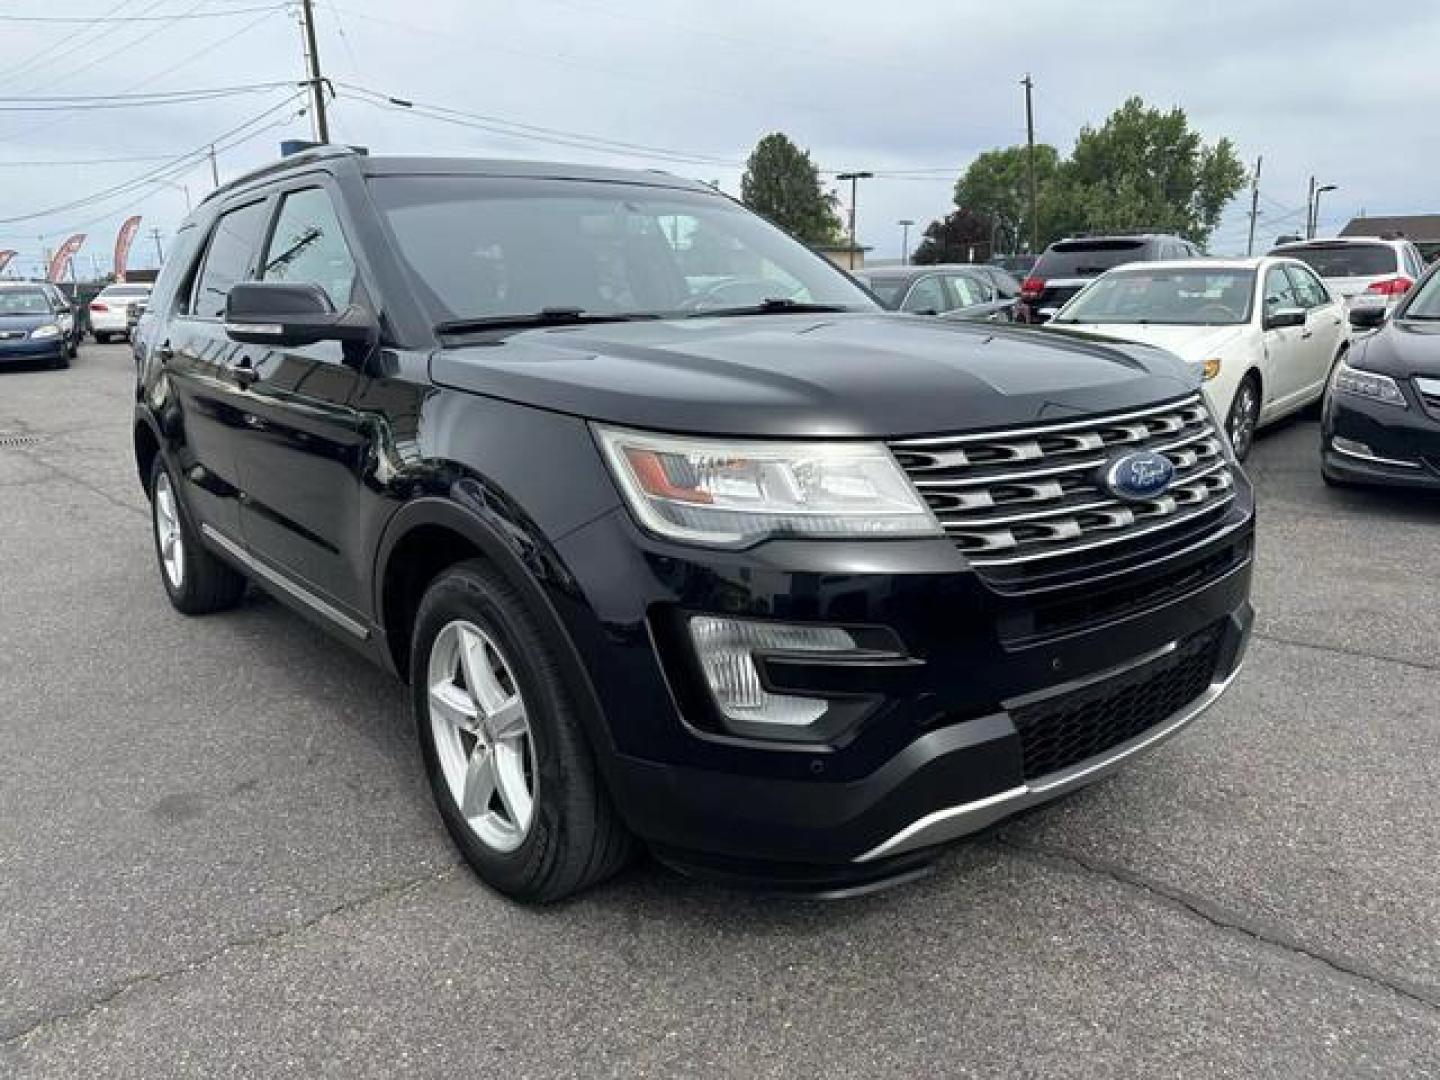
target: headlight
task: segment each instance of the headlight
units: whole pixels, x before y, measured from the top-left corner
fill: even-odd
[[[942,535],[940,526],[885,446],[875,443],[817,442],[763,442],[676,437],[597,427],[604,453],[635,516],[648,530],[667,538],[715,546],[739,547],[771,537],[905,537]]]
[[[43,340],[55,338],[59,336],[61,331],[57,325],[52,324],[48,324],[35,328],[30,334],[31,339]]]
[[[1406,408],[1408,404],[1394,379],[1385,375],[1352,368],[1342,361],[1336,368],[1333,384],[1334,390],[1355,395],[1370,400]]]
[[[1222,360],[1217,357],[1206,358],[1201,363],[1202,380],[1206,381],[1210,381],[1218,377],[1222,368]]]

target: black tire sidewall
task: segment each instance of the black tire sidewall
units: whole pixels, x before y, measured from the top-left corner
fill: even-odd
[[[1253,446],[1258,427],[1261,405],[1257,381],[1252,375],[1247,375],[1238,386],[1225,422],[1226,438],[1231,438],[1236,410],[1247,390],[1254,400],[1254,415],[1251,420],[1243,448],[1235,447],[1233,439],[1231,439],[1232,450],[1239,461],[1246,460]]]
[[[572,825],[566,815],[584,812],[574,795],[593,780],[578,757],[590,754],[580,733],[569,690],[557,676],[552,650],[537,621],[494,572],[474,564],[463,564],[442,574],[427,591],[417,614],[412,646],[411,677],[414,714],[426,772],[444,823],[462,853],[485,881],[502,892],[523,899],[544,899],[543,888],[550,866],[569,844]],[[428,678],[431,651],[441,628],[456,620],[468,620],[483,629],[502,649],[527,707],[537,779],[534,816],[527,836],[513,852],[500,852],[483,843],[466,822],[439,765],[429,713]]]

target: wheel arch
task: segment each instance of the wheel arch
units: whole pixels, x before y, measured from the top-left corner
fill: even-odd
[[[154,461],[161,454],[162,440],[157,425],[147,412],[143,410],[137,410],[134,421],[132,438],[139,481],[148,498],[150,479]]]

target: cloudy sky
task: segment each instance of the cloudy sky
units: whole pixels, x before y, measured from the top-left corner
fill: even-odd
[[[881,256],[899,255],[901,217],[924,223],[947,210],[954,178],[978,151],[1024,140],[1022,75],[1034,75],[1037,137],[1067,151],[1082,124],[1097,124],[1128,95],[1183,108],[1207,139],[1230,136],[1247,162],[1263,153],[1260,239],[1267,240],[1301,223],[1308,177],[1339,185],[1322,206],[1321,231],[1334,231],[1354,213],[1440,212],[1440,144],[1434,137],[1440,94],[1440,5],[1196,0],[1031,0],[1023,4],[945,0],[709,0],[316,0],[322,62],[339,95],[332,107],[333,136],[383,152],[525,157],[658,167],[706,179],[736,193],[743,160],[760,135],[780,129],[809,149],[822,169],[890,172],[861,186],[858,235]],[[37,97],[143,94],[294,82],[302,59],[294,6],[272,0],[5,1],[0,7],[7,63],[0,73],[0,246],[20,250],[22,270],[74,230],[90,234],[79,268],[108,267],[115,230],[132,211],[145,216],[133,266],[153,262],[152,227],[167,235],[185,213],[185,187],[196,200],[211,188],[208,163],[190,155],[216,140],[222,180],[274,156],[279,139],[310,133],[290,85],[161,106],[73,111]],[[1245,207],[1235,203],[1211,244],[1218,253],[1244,248]],[[351,86],[467,114],[446,120],[376,103]],[[24,20],[88,14],[116,20],[94,26]]]

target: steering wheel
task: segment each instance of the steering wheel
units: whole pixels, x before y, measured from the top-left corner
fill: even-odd
[[[715,284],[680,304],[683,311],[697,311],[709,306],[720,307],[758,304],[771,298],[784,299],[794,298],[799,289],[793,288],[787,291],[783,285],[770,279],[755,277],[736,277]]]

